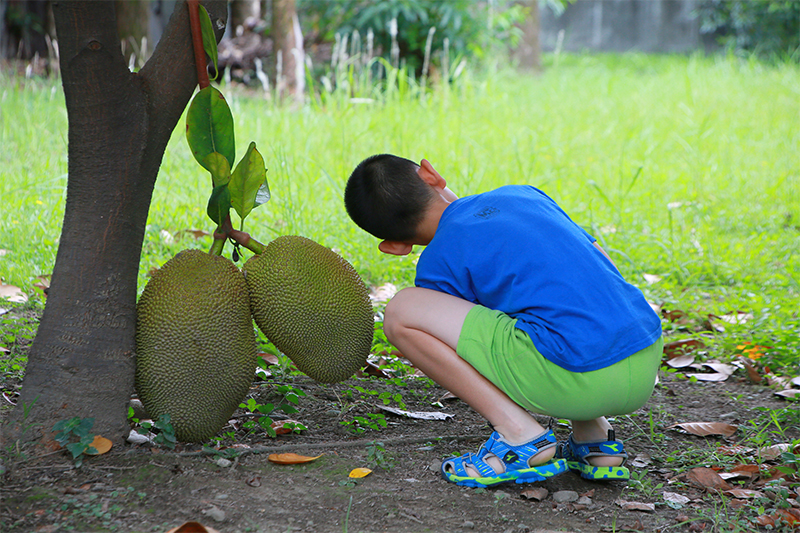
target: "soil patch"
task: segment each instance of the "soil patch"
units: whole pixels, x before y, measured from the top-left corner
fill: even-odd
[[[634,479],[627,482],[591,482],[569,472],[544,482],[523,485],[507,484],[491,490],[464,488],[445,482],[438,473],[442,458],[476,449],[491,431],[484,420],[458,399],[442,399],[446,392],[426,378],[407,378],[404,385],[379,378],[352,379],[346,385],[322,386],[302,376],[287,376],[280,382],[255,383],[250,395],[261,404],[275,399],[286,384],[304,392],[292,417],[309,428],[301,433],[268,438],[262,428],[250,433],[240,425],[248,416],[242,409],[223,444],[229,447],[216,454],[197,446],[180,445],[172,451],[151,446],[116,443],[108,454],[89,458],[77,469],[65,452],[23,461],[6,449],[6,473],[1,491],[0,530],[11,532],[106,531],[165,532],[188,521],[198,521],[221,532],[503,532],[518,533],[553,530],[579,532],[618,531],[758,531],[756,506],[760,506],[769,514],[798,500],[796,477],[769,482],[752,476],[733,486],[759,490],[769,496],[762,501],[723,495],[692,482],[685,472],[701,465],[727,471],[736,463],[748,462],[749,452],[743,449],[728,456],[725,447],[738,443],[751,451],[760,441],[764,446],[800,438],[797,411],[766,388],[732,377],[724,383],[694,383],[667,373],[644,408],[613,421],[628,450]],[[698,437],[670,428],[674,423],[726,421],[740,428],[733,437]],[[445,420],[418,420],[392,414],[380,408],[388,391],[392,408],[399,405],[391,396],[399,393],[408,411],[436,411],[453,415]],[[271,463],[267,454],[282,451],[321,457],[313,462],[290,466]],[[354,435],[355,418],[386,421],[386,426]],[[374,472],[358,480],[347,476],[356,467],[370,467]],[[553,420],[558,439],[567,438],[569,427]],[[537,499],[527,499],[535,488],[544,488]],[[664,492],[685,496],[674,500]],[[784,491],[776,498],[774,485]],[[721,529],[725,523],[740,529]]]

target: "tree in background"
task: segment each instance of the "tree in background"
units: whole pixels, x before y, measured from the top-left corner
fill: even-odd
[[[754,52],[763,58],[778,59],[792,59],[800,62],[800,3],[796,0],[765,0],[755,1],[733,0],[703,0],[698,9],[702,32],[714,34],[725,49],[737,52]]]
[[[272,0],[272,29],[271,34],[273,41],[273,57],[276,65],[275,69],[277,78],[276,87],[279,96],[291,96],[297,101],[302,101],[305,88],[305,68],[303,38],[298,16],[296,2],[295,0]]]
[[[121,50],[114,2],[74,1],[56,3],[53,8],[60,49],[60,64],[68,118],[68,179],[64,221],[47,301],[36,337],[28,353],[28,362],[19,402],[2,433],[2,439],[32,440],[38,434],[24,429],[37,425],[46,435],[56,422],[70,417],[95,418],[94,430],[115,441],[128,435],[127,406],[133,390],[137,283],[140,257],[150,202],[161,160],[172,133],[197,84],[186,4],[179,4],[152,56],[139,72],[131,72]],[[227,16],[226,1],[203,1],[215,24],[217,39],[221,38]]]

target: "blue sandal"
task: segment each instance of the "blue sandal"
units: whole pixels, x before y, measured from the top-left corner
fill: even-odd
[[[556,440],[552,431],[548,430],[526,444],[516,446],[509,444],[498,432],[494,431],[488,441],[480,447],[477,453],[469,453],[443,461],[441,469],[442,476],[447,480],[461,486],[485,488],[508,482],[524,483],[544,480],[567,470],[567,461],[563,459],[553,459],[543,464],[531,467],[527,462],[533,457],[543,450],[556,446]],[[489,456],[495,456],[505,465],[505,472],[499,473],[484,460]],[[470,465],[479,473],[480,477],[470,477],[465,469]]]
[[[579,473],[583,479],[598,480],[610,479],[625,480],[630,479],[630,472],[624,465],[627,458],[622,441],[615,440],[614,430],[610,429],[608,433],[608,441],[581,443],[576,443],[571,433],[567,441],[560,444],[556,456],[566,460],[569,469]],[[605,467],[592,465],[588,459],[594,457],[618,457],[622,459],[621,465]]]

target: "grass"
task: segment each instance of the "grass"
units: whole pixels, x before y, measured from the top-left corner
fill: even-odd
[[[250,215],[244,228],[264,243],[281,234],[302,234],[342,253],[370,284],[412,285],[415,259],[380,255],[376,241],[353,226],[342,207],[342,190],[349,172],[364,156],[388,151],[414,159],[429,158],[459,196],[475,193],[509,183],[529,183],[542,189],[601,241],[628,280],[640,286],[650,300],[674,309],[719,315],[741,309],[755,314],[752,322],[727,326],[711,350],[711,355],[732,354],[744,340],[775,348],[763,357],[778,368],[796,363],[798,320],[793,318],[800,289],[800,128],[800,67],[789,64],[770,66],[738,58],[626,55],[548,57],[546,73],[535,78],[510,72],[464,73],[454,84],[423,95],[410,83],[404,91],[369,91],[373,103],[353,103],[341,92],[325,93],[300,110],[291,110],[231,87],[223,88],[236,120],[237,161],[250,140],[255,140],[266,162],[273,199]],[[62,94],[57,81],[25,80],[0,74],[0,191],[6,216],[0,217],[1,278],[30,292],[36,276],[52,272],[63,213],[66,182],[67,123]],[[204,212],[211,181],[190,156],[179,125],[165,155],[151,207],[140,270],[140,291],[151,270],[185,247],[210,247],[211,238],[170,241],[178,231],[193,228],[214,229]],[[648,285],[643,274],[659,275],[660,281]]]

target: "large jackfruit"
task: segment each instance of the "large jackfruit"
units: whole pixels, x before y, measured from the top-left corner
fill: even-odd
[[[373,311],[369,298],[369,291],[353,267],[335,252],[309,239],[299,236],[282,236],[269,243],[264,252],[249,259],[243,268],[250,291],[251,306],[254,319],[267,338],[280,350],[291,359],[300,370],[319,382],[332,383],[346,379],[364,366],[372,344],[374,325]]]
[[[254,377],[256,365],[256,342],[250,309],[248,289],[243,274],[230,260],[197,250],[185,250],[176,255],[155,272],[143,291],[137,306],[136,363],[136,390],[149,415],[155,419],[165,413],[169,414],[178,440],[186,442],[204,442],[218,433],[245,396]]]

